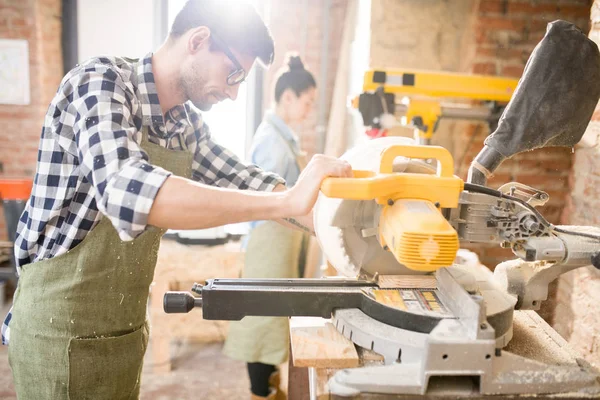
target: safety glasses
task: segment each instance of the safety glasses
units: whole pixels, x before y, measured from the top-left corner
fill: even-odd
[[[226,81],[229,86],[234,86],[243,82],[246,78],[246,72],[224,41],[219,38],[214,32],[211,32],[211,36],[214,41],[219,48],[223,51],[235,66],[235,70],[229,74]]]

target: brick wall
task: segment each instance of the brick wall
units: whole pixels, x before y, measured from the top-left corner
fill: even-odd
[[[600,304],[600,271],[590,268],[581,268],[566,274],[559,278],[553,326],[587,360],[596,366],[600,368],[600,323],[598,317],[598,304]],[[570,184],[571,194],[567,198],[566,206],[563,215],[563,223],[578,225],[591,225],[600,226],[600,215],[599,211],[600,201],[600,150],[599,146],[600,120],[600,106],[594,114],[582,141],[575,149],[573,166],[570,176]],[[591,24],[590,37],[600,46],[600,1],[596,0],[591,9]]]
[[[32,177],[35,169],[40,132],[47,107],[62,77],[62,64],[60,39],[61,31],[61,0],[0,0],[0,39],[27,39],[29,44],[30,78],[30,106],[0,105],[0,177]],[[6,239],[4,216],[0,206],[0,239]]]
[[[475,26],[471,72],[478,74],[495,75],[519,78],[532,50],[545,34],[547,23],[557,19],[563,19],[574,23],[586,32],[588,28],[590,11],[589,0],[481,0],[476,13],[477,22]],[[569,194],[569,173],[572,162],[573,154],[571,149],[551,148],[521,154],[503,163],[488,184],[493,188],[510,181],[517,181],[548,192],[551,200],[540,210],[551,223],[560,223],[562,211]],[[470,143],[461,171],[464,178],[469,164],[481,148],[483,141],[488,134],[487,129],[469,129],[456,137],[460,143]],[[490,246],[478,246],[477,249],[485,263],[491,267],[512,255],[511,251]],[[476,137],[472,137],[472,131],[476,132]]]
[[[479,0],[455,2],[406,0],[373,0],[371,55],[373,66],[427,69],[512,77],[520,77],[530,53],[544,35],[547,23],[559,18],[573,22],[585,31],[589,27],[590,4],[588,0]],[[541,211],[552,223],[559,223],[564,205],[569,194],[569,176],[573,155],[571,149],[556,148],[535,151],[517,156],[502,165],[488,184],[496,188],[502,184],[514,180],[547,191],[552,198]],[[433,142],[447,148],[452,152],[456,163],[456,174],[466,179],[468,166],[482,147],[484,139],[489,133],[487,126],[467,123],[443,122]],[[477,252],[484,263],[491,267],[511,256],[510,250],[484,245],[468,245]]]
[[[318,85],[317,92],[320,93],[320,85],[326,85],[326,99],[318,98],[307,121],[299,126],[292,127],[300,138],[302,147],[311,156],[318,152],[320,144],[319,107],[325,107],[325,116],[324,127],[326,127],[330,109],[341,42],[347,4],[347,0],[331,0],[329,8],[328,40],[327,79],[323,82],[321,74],[323,37],[325,36],[323,20],[326,6],[326,2],[322,0],[270,0],[268,7],[267,23],[275,40],[275,60],[273,66],[267,71],[264,88],[265,92],[265,107],[270,107],[274,100],[274,79],[278,70],[282,65],[285,53],[289,51],[295,51],[301,56],[306,66],[314,75]]]

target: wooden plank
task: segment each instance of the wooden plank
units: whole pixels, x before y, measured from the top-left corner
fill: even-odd
[[[288,388],[287,392],[288,396],[288,400],[310,400],[309,389],[308,368],[295,366],[293,350],[290,344],[290,355],[288,361]]]
[[[358,354],[353,343],[338,332],[335,328],[328,320],[319,318],[295,317],[290,319],[290,331],[292,351],[294,360],[294,366],[299,367],[332,368],[349,368],[359,366]]]
[[[437,282],[434,275],[383,275],[378,277],[378,286],[383,289],[402,288],[411,289],[415,288],[430,289],[437,289]]]
[[[314,369],[314,379],[311,383],[311,388],[314,392],[317,400],[330,400],[330,394],[328,386],[329,379],[338,371],[334,369]]]
[[[347,99],[350,91],[349,82],[352,46],[356,24],[357,8],[357,1],[353,0],[348,3],[341,40],[340,52],[338,58],[338,62],[327,130],[324,152],[327,155],[339,157],[345,152],[348,147],[348,131],[346,122],[348,115]]]

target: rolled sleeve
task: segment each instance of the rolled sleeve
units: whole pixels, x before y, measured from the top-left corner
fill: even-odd
[[[285,181],[279,175],[265,171],[255,165],[248,165],[239,160],[237,156],[227,149],[214,142],[210,136],[210,132],[204,132],[195,152],[193,167],[193,179],[209,184],[225,188],[245,190],[264,191],[272,191],[277,185],[281,184],[285,185]],[[207,129],[205,125],[203,129]]]
[[[99,211],[110,220],[122,240],[132,240],[146,229],[149,214],[156,196],[163,183],[171,173],[161,168],[149,164],[147,155],[132,138],[139,132],[132,121],[131,100],[124,88],[120,87],[117,77],[113,74],[92,73],[85,77],[89,89],[71,104],[78,119],[74,127],[74,132],[77,145],[77,152],[82,176],[90,182],[95,192],[94,197]],[[110,86],[110,93],[102,90]]]
[[[117,173],[111,177],[104,193],[103,200],[104,213],[111,221],[123,241],[132,240],[144,231],[148,224],[148,217],[158,191],[171,173],[161,168],[151,165],[144,161],[134,159],[123,164]]]

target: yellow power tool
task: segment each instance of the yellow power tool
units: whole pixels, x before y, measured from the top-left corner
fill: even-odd
[[[461,179],[453,175],[453,160],[451,155],[444,147],[411,145],[388,146],[381,154],[381,162],[378,174],[372,171],[354,170],[354,178],[328,178],[323,182],[321,190],[326,197],[353,200],[373,200],[382,207],[380,211],[377,237],[382,249],[391,251],[398,262],[411,269],[419,271],[431,271],[451,265],[455,258],[459,247],[458,234],[441,213],[441,208],[456,208],[464,184]],[[405,157],[415,159],[437,159],[438,169],[435,175],[412,173],[393,173],[393,162],[398,157]]]
[[[372,137],[386,136],[388,130],[399,124],[398,119],[404,117],[406,121],[403,125],[409,124],[415,128],[415,137],[421,144],[428,144],[442,118],[487,121],[493,131],[504,108],[510,100],[519,80],[510,78],[478,75],[470,75],[446,72],[392,69],[394,70],[369,70],[364,74],[363,93],[354,100],[353,104],[361,113],[365,125],[373,128],[367,132]]]

